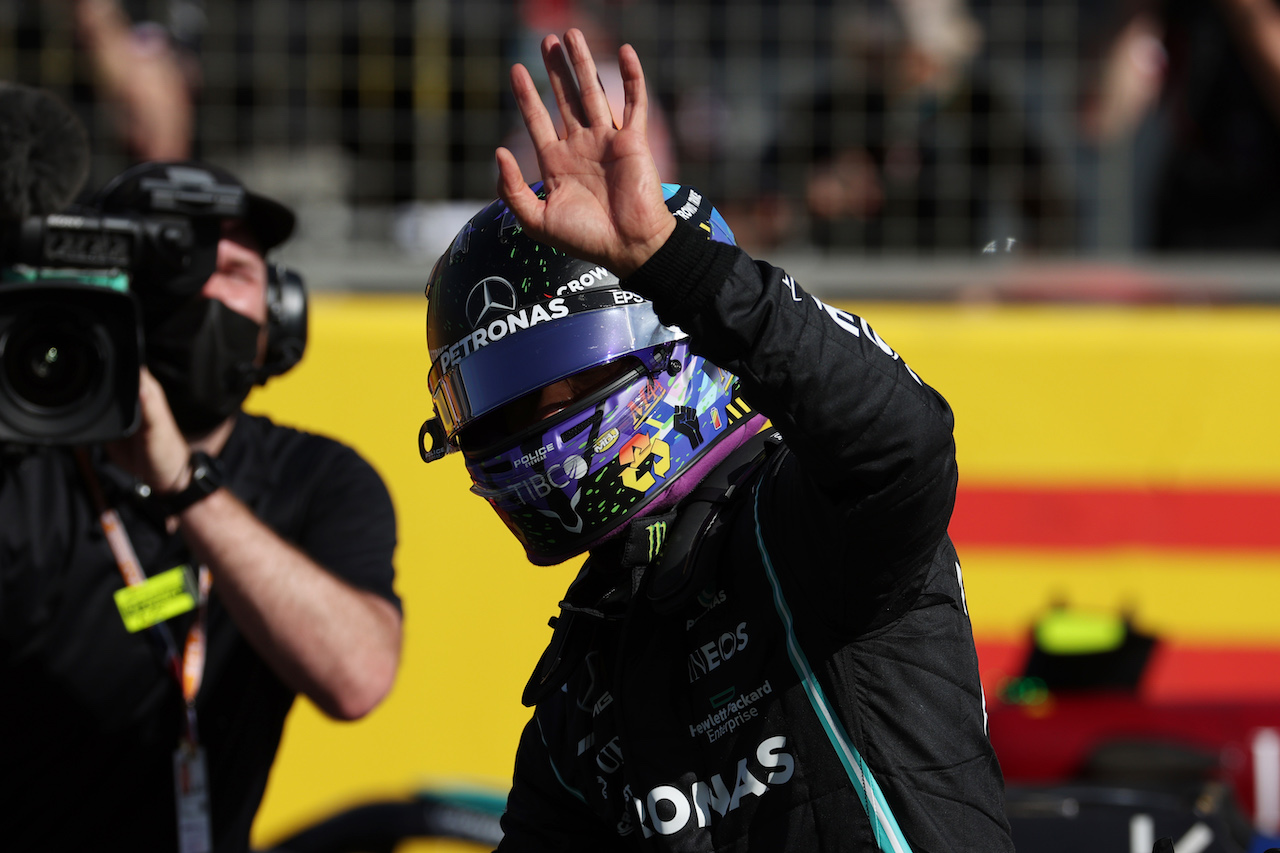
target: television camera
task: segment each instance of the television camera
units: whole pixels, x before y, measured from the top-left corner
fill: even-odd
[[[197,292],[214,270],[222,218],[240,215],[246,203],[241,185],[192,184],[155,177],[140,187],[145,197],[136,207],[148,212],[84,210],[30,217],[6,225],[0,235],[0,443],[76,444],[110,440],[128,435],[137,427],[139,370],[144,361],[144,312],[166,310]]]

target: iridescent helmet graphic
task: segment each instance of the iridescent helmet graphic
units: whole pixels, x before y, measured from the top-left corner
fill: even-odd
[[[500,199],[473,217],[437,262],[426,287],[429,384],[435,412],[420,433],[421,453],[428,462],[460,449],[473,482],[472,491],[486,499],[521,542],[533,564],[550,565],[579,554],[618,531],[640,513],[674,503],[698,477],[687,478],[684,487],[673,485],[697,463],[702,468],[745,440],[753,430],[738,428],[762,421],[741,398],[738,378],[690,351],[684,331],[661,324],[648,300],[624,289],[612,272],[533,241]],[[708,239],[734,244],[734,236],[718,212],[693,188],[664,184],[668,208],[707,233]]]

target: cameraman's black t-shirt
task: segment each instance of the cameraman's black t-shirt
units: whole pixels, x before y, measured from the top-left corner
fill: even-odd
[[[38,448],[5,458],[0,469],[0,732],[0,846],[15,850],[124,849],[144,851],[176,849],[173,758],[183,719],[181,692],[173,677],[163,670],[149,632],[127,633],[112,595],[124,584],[68,449]],[[340,577],[400,605],[393,588],[394,516],[389,494],[376,472],[351,449],[332,440],[274,425],[264,418],[241,415],[222,455],[230,489],[269,526]],[[201,741],[207,753],[214,841],[218,853],[247,849],[250,830],[294,695],[243,638],[220,601],[215,577],[207,615],[208,655],[197,707]],[[131,481],[102,462],[99,474],[148,577],[189,561],[181,534],[166,535],[162,520],[131,494]],[[180,644],[191,615],[169,620]]]

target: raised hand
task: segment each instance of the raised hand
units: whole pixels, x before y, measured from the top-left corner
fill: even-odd
[[[113,119],[122,142],[137,160],[182,160],[190,157],[193,131],[193,103],[188,69],[163,32],[156,29],[134,29],[124,9],[116,0],[75,0],[73,7],[78,35],[94,73],[94,84],[103,98],[114,106]]]
[[[504,148],[497,149],[500,194],[532,237],[576,256],[604,265],[620,277],[628,276],[662,245],[676,225],[664,203],[660,181],[647,140],[647,95],[640,60],[631,46],[625,44],[618,53],[626,100],[621,125],[616,125],[584,36],[579,30],[570,29],[562,42],[552,34],[542,42],[542,55],[565,128],[565,137],[561,140],[526,68],[516,64],[511,71],[512,89],[536,152],[543,177],[545,197],[540,199],[529,187],[512,153]]]
[[[188,460],[191,449],[177,427],[160,384],[145,367],[141,369],[139,399],[141,414],[141,424],[131,436],[106,444],[106,452],[113,462],[159,492],[181,491],[189,480]]]

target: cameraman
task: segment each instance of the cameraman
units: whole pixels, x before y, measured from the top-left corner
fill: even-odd
[[[223,169],[200,163],[146,163],[127,170],[98,194],[96,206],[115,215],[147,216],[145,187],[160,182],[185,192],[242,190],[239,214],[217,217],[216,270],[204,283],[163,282],[139,288],[148,366],[141,371],[139,428],[126,438],[89,448],[36,446],[5,454],[0,472],[0,670],[5,682],[0,727],[6,734],[0,753],[0,838],[14,850],[94,849],[124,844],[135,850],[245,851],[290,704],[300,691],[334,719],[355,720],[372,710],[389,691],[397,671],[402,613],[393,587],[394,515],[388,492],[376,472],[352,450],[330,439],[279,426],[239,409],[251,386],[296,364],[305,338],[305,303],[295,276],[293,303],[281,298],[281,280],[270,276],[264,254],[290,236],[295,218],[284,206],[249,192]],[[194,606],[170,618],[126,630],[121,592],[137,593],[156,606],[166,600],[164,591],[147,589],[162,576],[184,582]]]

